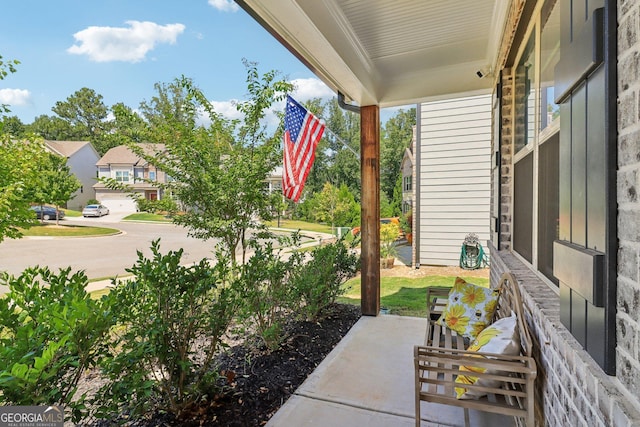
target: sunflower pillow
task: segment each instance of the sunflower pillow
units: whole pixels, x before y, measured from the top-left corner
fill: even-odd
[[[513,312],[511,316],[500,319],[482,331],[468,348],[469,351],[493,353],[504,355],[519,355],[520,347],[516,316]],[[497,374],[500,372],[493,370],[487,372],[487,368],[460,366],[458,375],[455,382],[462,385],[467,384],[474,384],[487,387],[496,387],[500,385],[499,381],[476,377],[470,373],[482,373]],[[462,387],[456,387],[455,390],[457,399],[477,399],[487,394],[477,390],[469,389]]]
[[[491,323],[497,304],[499,293],[498,291],[476,285],[465,281],[464,279],[457,277],[454,285],[449,293],[447,304],[442,314],[436,323],[442,326],[446,326],[459,334],[472,340],[484,329]]]

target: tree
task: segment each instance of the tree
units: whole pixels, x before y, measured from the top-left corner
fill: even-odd
[[[402,214],[403,198],[403,177],[401,172],[398,176],[396,182],[393,193],[393,199],[391,200],[392,216],[398,216]]]
[[[382,218],[386,218],[391,217],[394,215],[394,210],[392,205],[388,198],[384,192],[380,192],[380,215]]]
[[[40,115],[29,125],[27,125],[27,130],[32,133],[48,140],[60,141],[69,140],[74,140],[78,138],[78,134],[71,124],[67,121],[55,116]]]
[[[357,202],[353,194],[346,184],[342,184],[339,189],[338,197],[339,203],[344,205],[347,209],[345,209],[343,214],[337,218],[337,223],[343,226],[347,226],[360,225],[361,211],[360,203]]]
[[[143,152],[137,144],[129,142],[131,149],[171,177],[173,181],[155,184],[174,196],[184,206],[184,212],[173,217],[173,221],[188,228],[190,235],[202,239],[219,238],[223,244],[223,249],[235,265],[237,249],[241,248],[243,261],[248,247],[248,230],[265,228],[259,220],[271,218],[272,210],[265,184],[266,177],[281,159],[280,144],[280,131],[268,136],[263,120],[268,109],[292,90],[292,85],[279,77],[279,73],[273,71],[260,76],[254,63],[246,62],[249,99],[236,105],[244,115],[243,121],[230,121],[217,114],[202,92],[187,78],[183,77],[168,85],[156,85],[159,94],[141,108],[147,121],[146,140],[165,143],[166,151],[158,153]],[[203,112],[209,116],[210,122],[206,127],[196,125],[196,117]]]
[[[36,171],[45,154],[44,146],[38,141],[22,140],[17,139],[5,131],[4,125],[4,114],[10,111],[7,105],[0,103],[0,116],[3,120],[0,124],[0,243],[5,237],[18,238],[22,236],[21,229],[28,228],[36,223],[34,214],[29,210],[29,200],[26,196],[31,190],[31,186],[36,176]],[[0,54],[0,80],[4,79],[9,73],[14,73],[19,62],[15,60],[4,61]]]
[[[315,215],[315,220],[331,224],[332,228],[336,225],[352,225],[357,205],[352,194],[349,190],[346,184],[342,184],[339,189],[327,182],[322,191],[314,195]]]
[[[10,73],[14,73],[17,71],[15,67],[21,62],[14,60],[3,60],[2,54],[0,56],[0,80],[4,80],[8,75]],[[8,105],[4,104],[0,104],[0,116],[6,113],[10,112]]]
[[[62,205],[66,204],[72,197],[73,193],[80,188],[81,182],[72,174],[65,158],[51,153],[47,153],[40,165],[36,178],[32,201],[41,204],[53,204],[57,209]],[[56,215],[56,225],[59,225],[59,219]]]
[[[333,131],[327,135],[331,150],[330,163],[328,174],[332,183],[337,186],[345,184],[354,196],[356,200],[360,200],[361,179],[360,174],[360,161],[359,156],[353,153],[359,153],[360,143],[360,119],[359,115],[344,110],[338,105],[337,100],[332,99],[327,106],[329,116],[327,120],[327,127]]]
[[[3,132],[8,134],[15,138],[20,138],[24,136],[26,132],[26,126],[22,122],[17,116],[5,116],[1,117],[0,124],[0,128]]]
[[[66,101],[58,101],[52,109],[59,117],[66,121],[77,130],[78,136],[89,138],[92,142],[103,132],[108,113],[108,109],[103,102],[103,97],[91,89],[84,87],[68,97]]]
[[[37,224],[34,213],[30,210],[29,195],[33,190],[33,184],[37,178],[37,172],[46,154],[43,146],[38,140],[20,140],[12,138],[7,134],[0,133],[0,243],[6,238],[18,238],[22,236],[21,229],[28,228],[33,225]]]
[[[153,85],[157,94],[148,101],[143,101],[140,103],[139,110],[143,119],[153,128],[158,129],[164,127],[166,120],[179,123],[191,128],[195,128],[197,116],[192,108],[194,107],[193,100],[183,85],[179,84],[177,80],[172,83],[157,83]],[[127,114],[129,121],[135,120],[134,114]]]
[[[110,149],[120,145],[124,145],[128,142],[143,143],[145,136],[144,130],[146,125],[144,119],[136,112],[131,108],[121,103],[116,103],[111,108],[114,118],[108,126],[111,131],[99,134],[92,142],[99,154],[103,155]]]
[[[386,123],[382,133],[381,144],[380,176],[381,186],[381,191],[385,193],[389,200],[394,198],[394,189],[398,175],[400,175],[400,165],[406,148],[410,146],[413,134],[413,129],[416,124],[416,111],[414,107],[408,110],[400,110],[392,117]]]

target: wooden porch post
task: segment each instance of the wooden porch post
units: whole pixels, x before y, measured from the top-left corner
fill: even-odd
[[[361,107],[361,216],[361,231],[362,235],[361,252],[361,310],[363,315],[378,316],[380,309],[380,238],[379,234],[380,226],[380,124],[379,109],[377,105]]]

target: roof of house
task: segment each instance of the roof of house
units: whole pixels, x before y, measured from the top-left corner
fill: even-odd
[[[502,40],[511,38],[525,0],[452,1],[448,0],[407,0],[400,2],[384,0],[284,0],[274,1],[252,0],[235,0],[238,4],[332,89],[360,105],[378,105],[383,108],[417,103],[433,97],[472,92],[487,93],[493,89],[495,76],[491,69],[499,69],[504,56]]]
[[[135,153],[129,148],[126,146],[122,145],[110,149],[105,154],[96,164],[96,166],[107,166],[113,164],[129,164],[135,166],[146,166],[148,162]],[[166,147],[162,144],[143,143],[139,144],[145,153],[150,154],[154,154],[164,152]]]
[[[56,154],[65,157],[69,158],[70,157],[84,147],[92,144],[88,141],[59,141],[43,140],[46,147]]]
[[[405,166],[405,162],[409,162],[409,163],[412,167],[414,163],[414,158],[413,153],[411,149],[411,147],[409,147],[405,149],[401,163],[401,168]]]

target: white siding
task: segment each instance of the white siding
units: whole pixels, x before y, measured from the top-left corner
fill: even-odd
[[[490,184],[491,162],[491,95],[481,95],[420,104],[419,142],[420,169],[417,176],[419,196],[419,261],[421,265],[458,265],[461,246],[466,234],[476,233],[485,248],[490,235]]]
[[[86,144],[67,159],[67,163],[72,173],[78,178],[82,185],[80,189],[75,192],[71,200],[67,203],[67,207],[71,209],[80,210],[86,205],[89,200],[95,198],[95,192],[92,186],[97,182],[96,175],[97,169],[95,165],[99,159],[99,155],[90,144]]]

